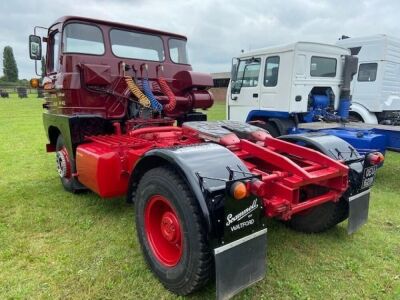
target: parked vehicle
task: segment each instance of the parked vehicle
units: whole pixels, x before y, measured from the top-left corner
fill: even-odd
[[[245,121],[268,130],[275,137],[286,134],[313,131],[319,131],[335,135],[345,140],[362,152],[377,149],[383,152],[388,148],[400,149],[400,129],[392,126],[378,125],[372,126],[348,123],[351,104],[351,82],[357,71],[357,57],[352,56],[349,49],[327,44],[304,42],[298,42],[292,44],[248,51],[233,59],[231,79],[228,89],[226,102],[228,120]]]
[[[206,122],[206,116],[194,109],[212,107],[213,98],[207,89],[212,85],[211,75],[193,72],[186,55],[186,36],[129,25],[80,17],[62,17],[49,27],[43,41],[47,42],[46,74],[43,83],[45,98],[43,118],[45,131],[48,137],[47,152],[55,152],[57,171],[65,190],[72,192],[88,189],[105,198],[126,195],[128,202],[135,202],[136,228],[144,256],[151,269],[166,288],[179,295],[186,295],[200,288],[215,274],[218,299],[227,298],[264,277],[266,266],[266,217],[280,219],[296,230],[307,232],[320,232],[328,229],[348,218],[348,229],[350,233],[358,229],[367,219],[370,192],[377,166],[383,158],[380,153],[359,154],[351,145],[333,136],[321,135],[300,135],[283,140],[273,138],[264,129],[244,123],[231,121]],[[30,57],[35,60],[42,59],[42,39],[36,33],[30,37]],[[32,86],[38,87],[38,79],[31,79]]]
[[[371,124],[400,125],[400,39],[395,37],[380,34],[371,36],[352,38],[344,36],[336,42],[336,45],[347,48],[351,50],[351,54],[357,56],[359,61],[358,73],[351,82],[352,100],[351,115],[354,119]]]

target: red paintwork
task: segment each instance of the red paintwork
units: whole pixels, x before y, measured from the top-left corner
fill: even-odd
[[[266,216],[284,219],[289,219],[292,215],[328,201],[337,201],[348,187],[348,167],[316,151],[273,138],[260,132],[253,135],[259,137],[259,142],[254,143],[247,140],[240,139],[233,133],[218,141],[241,159],[252,173],[261,176],[261,180],[254,181],[248,184],[248,189],[255,195],[262,197],[264,203]],[[127,134],[103,136],[92,136],[87,138],[88,142],[77,147],[77,168],[79,181],[103,197],[111,197],[125,194],[128,187],[128,180],[136,161],[152,148],[167,147],[178,145],[190,145],[205,142],[194,129],[169,126],[155,126],[131,130]],[[323,193],[319,194],[310,193],[315,185],[327,189]],[[307,194],[306,198],[301,198],[301,194]]]
[[[163,265],[167,267],[172,267],[178,264],[182,256],[183,246],[183,238],[181,225],[178,216],[169,200],[161,195],[153,195],[148,201],[145,207],[144,222],[145,220],[145,230],[148,241],[154,255],[159,261]]]
[[[168,40],[173,37],[187,41],[185,36],[136,26],[80,17],[67,16],[60,18],[50,29],[47,56],[48,72],[43,84],[53,97],[48,97],[46,105],[51,113],[68,115],[79,114],[94,114],[109,119],[122,119],[127,113],[127,101],[122,101],[117,96],[106,94],[102,95],[88,91],[81,85],[81,72],[85,84],[98,86],[104,89],[108,89],[126,96],[130,95],[124,80],[123,63],[136,70],[136,80],[140,81],[147,74],[154,93],[159,102],[164,105],[169,102],[168,96],[162,92],[157,81],[158,76],[163,77],[176,97],[176,105],[174,110],[165,110],[165,116],[177,117],[196,108],[210,108],[213,103],[213,96],[205,89],[214,85],[210,75],[193,72],[191,65],[174,63],[169,56]],[[50,63],[52,60],[50,56],[52,42],[51,33],[55,31],[62,32],[63,27],[70,22],[76,22],[95,25],[101,29],[105,45],[105,55],[91,55],[75,53],[66,53],[60,52],[60,68],[57,72],[51,73]],[[110,30],[115,28],[157,35],[162,39],[164,46],[165,58],[163,62],[142,60],[117,57],[112,53],[109,34]],[[130,70],[125,73],[131,76],[135,75],[134,71]]]

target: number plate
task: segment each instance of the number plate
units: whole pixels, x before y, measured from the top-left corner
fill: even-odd
[[[362,184],[361,188],[363,189],[369,187],[373,184],[375,176],[377,170],[377,166],[369,166],[371,167],[367,167],[364,171]]]

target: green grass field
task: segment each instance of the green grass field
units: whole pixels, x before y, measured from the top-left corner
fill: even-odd
[[[164,289],[147,267],[141,255],[134,225],[134,206],[126,204],[124,199],[105,200],[92,193],[73,195],[63,190],[56,172],[54,154],[45,153],[46,138],[42,127],[41,112],[42,101],[35,98],[27,100],[0,100],[0,299],[24,299],[29,298],[52,299],[57,298],[94,299],[171,299],[176,297]],[[267,278],[237,296],[238,299],[400,299],[400,153],[388,153],[384,167],[379,170],[376,184],[373,189],[369,221],[360,231],[351,236],[346,234],[346,222],[324,234],[308,235],[294,232],[275,221],[268,221],[268,273]],[[205,289],[188,298],[195,299],[214,298],[214,284],[209,284]],[[212,119],[224,119],[225,105],[219,104],[208,112]]]

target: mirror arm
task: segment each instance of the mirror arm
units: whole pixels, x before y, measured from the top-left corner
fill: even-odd
[[[35,60],[35,71],[36,75],[42,77],[42,74],[39,74],[37,70],[37,60]]]
[[[37,33],[37,29],[43,29],[48,30],[48,28],[46,27],[39,26],[35,26],[34,29],[34,35],[37,35],[36,31]]]
[[[34,35],[37,35],[37,29],[41,29],[48,30],[49,28],[41,26],[35,26],[34,29]],[[37,67],[37,60],[35,60],[35,74],[38,76],[42,77],[44,75],[46,74],[38,74]]]

